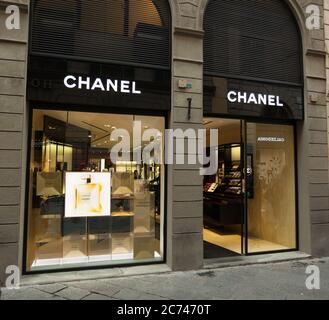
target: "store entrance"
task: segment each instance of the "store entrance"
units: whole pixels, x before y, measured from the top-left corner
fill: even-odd
[[[207,132],[207,145],[206,152],[207,156],[218,158],[218,167],[216,172],[204,176],[203,209],[203,221],[204,259],[215,259],[243,255],[296,250],[297,246],[296,219],[296,172],[294,126],[290,124],[258,123],[232,119],[204,118],[204,127]],[[218,130],[218,141],[210,138],[212,129]]]
[[[211,129],[218,130],[218,144],[210,146],[210,139],[207,139],[207,153],[210,157],[210,152],[216,150],[218,155],[218,169],[215,174],[204,177],[204,227],[203,231],[204,249],[204,259],[213,259],[227,257],[238,256],[244,253],[243,250],[244,210],[244,196],[243,187],[244,185],[243,166],[242,122],[240,120],[213,118],[204,118],[204,127],[207,131],[207,135],[209,138]]]

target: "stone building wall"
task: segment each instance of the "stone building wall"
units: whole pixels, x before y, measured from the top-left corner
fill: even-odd
[[[28,0],[15,0],[11,1],[0,1],[0,284],[3,279],[6,266],[11,265],[19,265],[21,259],[22,237],[23,225],[20,223],[24,200],[24,155],[25,151],[23,142],[26,112],[26,84],[27,52],[28,30]],[[8,16],[5,13],[5,8],[11,4],[15,4],[19,6],[21,14],[21,26],[20,30],[8,30],[5,26],[5,21]]]

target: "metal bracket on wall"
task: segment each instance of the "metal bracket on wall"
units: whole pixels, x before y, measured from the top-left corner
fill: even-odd
[[[192,119],[191,118],[191,112],[192,102],[192,98],[187,98],[188,104],[188,120]]]

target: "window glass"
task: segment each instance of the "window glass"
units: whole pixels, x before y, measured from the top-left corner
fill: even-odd
[[[150,148],[149,156],[138,162],[137,154],[149,148],[150,141],[163,140],[164,118],[156,117],[78,112],[34,109],[33,113],[32,126],[32,139],[30,169],[28,218],[27,271],[47,269],[143,262],[161,261],[163,256],[163,203],[164,171],[160,161],[162,154],[162,146]],[[137,125],[142,135],[139,140],[133,133]],[[117,145],[125,139],[129,146],[121,148]],[[116,158],[110,153],[118,149]],[[150,134],[146,134],[149,129],[154,129]]]

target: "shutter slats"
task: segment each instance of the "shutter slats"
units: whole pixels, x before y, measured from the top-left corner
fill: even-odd
[[[148,65],[152,67],[170,68],[170,12],[167,0],[54,0],[39,0],[33,1],[32,26],[32,36],[30,54],[38,54],[55,56],[84,58],[92,60],[99,60],[118,63],[125,65]]]
[[[298,27],[294,17],[284,0],[210,0],[205,12],[204,23],[205,34],[204,45],[204,71],[206,75],[225,75],[261,79],[298,84],[302,84],[301,42]]]

